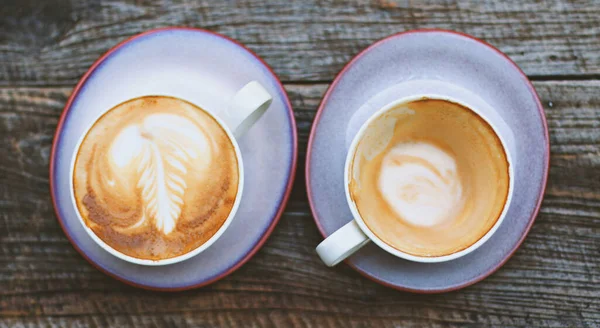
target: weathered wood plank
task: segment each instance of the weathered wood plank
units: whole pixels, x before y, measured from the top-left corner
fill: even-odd
[[[56,222],[48,193],[47,169],[52,136],[60,113],[71,87],[0,87],[0,140],[0,148],[0,326],[96,326],[100,327],[132,325],[172,326],[330,326],[361,327],[366,325],[415,327],[496,326],[594,327],[600,325],[600,221],[600,133],[600,81],[575,82],[536,82],[535,86],[543,99],[551,131],[552,153],[550,180],[541,213],[524,245],[504,267],[484,281],[460,291],[439,295],[416,295],[398,292],[371,282],[344,265],[330,270],[320,263],[312,249],[321,239],[309,212],[304,187],[304,155],[309,131],[319,100],[328,85],[291,84],[286,86],[294,107],[298,125],[301,154],[293,194],[280,223],[261,251],[246,265],[224,280],[200,290],[171,294],[153,293],[128,287],[104,275],[85,262],[71,247]]]
[[[265,2],[256,0],[228,1],[187,1],[177,2],[153,0],[132,2],[124,0],[103,1],[93,0],[76,1],[64,0],[43,1],[25,0],[14,0],[3,3],[0,24],[0,85],[73,85],[95,59],[114,45],[132,35],[153,28],[168,26],[182,26],[201,27],[227,35],[244,43],[267,61],[283,81],[329,81],[351,57],[376,40],[397,32],[419,28],[442,28],[462,31],[483,39],[496,46],[513,58],[529,75],[540,76],[556,75],[597,77],[600,73],[600,6],[597,0],[569,2],[555,0],[530,2],[516,1],[403,1],[391,0],[315,1],[293,1],[281,0]]]

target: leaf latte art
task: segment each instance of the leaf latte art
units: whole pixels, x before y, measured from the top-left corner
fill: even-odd
[[[138,258],[156,260],[169,258],[184,254],[200,246],[217,231],[228,217],[236,197],[238,180],[238,165],[234,147],[225,131],[208,113],[182,100],[168,97],[144,97],[125,102],[110,110],[97,121],[84,138],[76,159],[73,181],[75,197],[80,214],[90,229],[107,244],[121,253]]]
[[[363,221],[377,237],[390,246],[402,252],[421,257],[436,257],[449,255],[467,248],[475,243],[489,231],[501,216],[509,191],[509,163],[502,144],[492,127],[474,112],[458,104],[442,100],[424,99],[398,105],[370,122],[359,142],[350,165],[348,191]]]

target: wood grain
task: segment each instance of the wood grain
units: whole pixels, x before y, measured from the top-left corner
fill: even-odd
[[[330,81],[349,59],[374,41],[394,33],[417,28],[438,28],[458,30],[483,39],[501,49],[517,62],[528,75],[545,79],[558,75],[569,79],[596,78],[600,77],[600,5],[598,1],[481,1],[401,1],[397,0],[309,1],[274,0],[266,3],[258,0],[222,1],[169,1],[153,0],[141,1],[57,0],[47,1],[25,0],[5,0],[0,8],[0,85],[9,86],[72,86],[96,59],[114,45],[132,35],[154,28],[168,26],[200,27],[224,34],[240,41],[267,61],[284,82]]]
[[[293,104],[298,125],[300,154],[298,171],[292,196],[280,223],[265,245],[250,262],[224,280],[199,290],[170,294],[144,291],[124,285],[97,271],[77,254],[66,239],[55,219],[48,192],[48,160],[54,129],[71,87],[25,87],[13,86],[0,88],[0,156],[0,327],[59,326],[119,327],[136,325],[153,326],[201,327],[224,326],[233,327],[274,326],[297,327],[321,326],[326,327],[459,327],[463,326],[492,327],[599,327],[600,323],[600,181],[600,81],[542,81],[534,83],[544,103],[551,132],[552,152],[550,178],[542,210],[528,238],[513,258],[496,273],[480,283],[459,291],[437,295],[417,295],[395,291],[372,282],[344,265],[330,269],[321,264],[313,249],[321,239],[310,214],[304,187],[304,153],[315,109],[328,84],[287,84],[286,88]]]

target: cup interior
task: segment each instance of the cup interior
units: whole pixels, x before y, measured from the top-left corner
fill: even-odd
[[[196,108],[203,111],[212,117],[226,133],[230,141],[234,148],[238,165],[238,187],[233,206],[228,216],[219,229],[205,242],[196,248],[184,254],[174,257],[158,260],[154,260],[138,258],[122,253],[109,245],[105,242],[90,228],[86,224],[76,204],[74,188],[74,179],[75,163],[84,139],[99,119],[111,110],[120,104],[116,104],[98,115],[84,131],[77,143],[70,162],[70,175],[69,183],[71,203],[83,228],[94,242],[109,253],[125,261],[136,264],[148,266],[162,266],[181,262],[201,253],[209,247],[223,234],[234,218],[240,204],[244,186],[244,167],[240,148],[237,141],[229,127],[214,113],[185,99],[177,98],[193,105]],[[161,96],[174,98],[174,96],[158,94],[148,94],[136,98],[142,98],[149,96]],[[124,101],[126,102],[136,99],[134,98]]]
[[[511,202],[514,187],[513,160],[512,152],[506,140],[507,137],[512,139],[512,135],[503,135],[498,126],[504,122],[495,122],[491,119],[475,106],[459,99],[446,95],[428,93],[409,96],[401,98],[386,105],[377,111],[364,122],[352,140],[346,159],[344,173],[344,184],[346,199],[354,218],[362,230],[373,242],[386,251],[398,257],[416,262],[433,263],[449,261],[466,255],[474,251],[489,239],[497,230],[505,217]],[[447,255],[430,257],[424,256],[419,256],[400,251],[382,240],[371,230],[362,218],[359,212],[356,204],[351,195],[349,187],[352,174],[353,163],[360,142],[364,137],[377,136],[381,134],[377,129],[386,129],[390,127],[385,124],[385,115],[393,109],[400,105],[424,99],[441,100],[455,103],[470,110],[486,122],[487,122],[501,142],[508,164],[509,185],[508,194],[501,213],[494,224],[482,237],[465,249]]]

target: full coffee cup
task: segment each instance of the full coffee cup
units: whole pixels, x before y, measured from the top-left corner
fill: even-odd
[[[511,201],[514,182],[511,150],[505,141],[513,136],[498,128],[504,123],[496,117],[492,119],[476,106],[445,94],[425,93],[403,97],[378,110],[366,120],[353,139],[347,155],[343,174],[346,198],[353,219],[333,233],[317,246],[316,251],[326,265],[333,266],[347,258],[371,241],[386,251],[400,258],[418,262],[432,263],[452,260],[473,252],[495,233],[505,217]]]
[[[81,137],[71,163],[71,198],[81,223],[92,240],[109,253],[128,262],[143,265],[166,265],[189,259],[210,247],[225,231],[235,217],[244,190],[244,166],[237,140],[257,121],[270,105],[272,98],[260,83],[252,80],[234,95],[226,108],[213,112],[179,98],[160,95],[150,95],[128,100],[109,109],[96,119]]]

